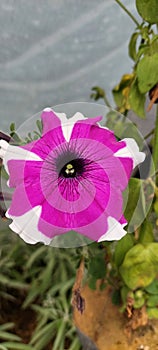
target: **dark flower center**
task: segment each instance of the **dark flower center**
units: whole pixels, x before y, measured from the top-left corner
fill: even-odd
[[[84,159],[82,158],[77,158],[79,159],[75,159],[71,160],[64,165],[61,169],[59,173],[59,177],[70,178],[74,178],[83,174],[85,165],[84,163]]]

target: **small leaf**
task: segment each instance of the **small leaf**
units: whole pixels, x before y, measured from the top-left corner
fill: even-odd
[[[149,285],[145,288],[145,291],[149,293],[150,294],[154,295],[158,295],[158,280],[157,279],[155,280]]]
[[[158,295],[157,294],[155,295],[151,295],[148,297],[147,304],[148,307],[154,307],[158,306]]]
[[[115,305],[120,305],[121,301],[120,294],[120,290],[117,289],[113,291],[115,292],[112,293],[112,303]]]
[[[122,94],[122,89],[121,91],[117,85],[112,91],[113,97],[116,104],[116,106],[121,107],[123,103],[123,100],[124,98]]]
[[[139,34],[138,32],[135,32],[131,37],[129,44],[128,50],[129,54],[130,57],[135,61],[137,57],[136,48],[137,41]]]
[[[157,319],[158,317],[158,308],[156,308],[148,307],[146,311],[147,311],[147,316],[148,314],[149,319],[153,319],[153,318]]]
[[[157,215],[158,215],[158,199],[156,199],[156,201],[154,203],[154,210]]]
[[[2,345],[8,349],[6,350],[34,350],[34,348],[32,346],[24,344],[21,343],[21,344],[13,342],[3,342]]]
[[[136,5],[138,12],[142,18],[146,21],[151,24],[157,24],[158,22],[158,1],[156,0],[136,0]]]
[[[135,112],[134,113],[141,118],[145,118],[145,100],[146,102],[145,94],[143,94],[139,91],[138,84],[137,80],[135,80],[131,86],[129,94],[129,101],[131,109]]]
[[[36,123],[38,129],[40,133],[41,134],[42,134],[43,126],[42,121],[41,120],[37,120]]]
[[[125,284],[121,289],[121,298],[124,305],[126,305],[127,301],[127,297],[130,291],[130,290]],[[131,291],[132,295],[132,296],[134,300],[134,293],[132,292]]]
[[[88,270],[89,274],[95,278],[97,281],[97,279],[101,279],[105,277],[106,271],[105,262],[105,258],[104,253],[100,252],[94,256],[92,258],[89,262],[89,266]]]
[[[103,100],[105,96],[105,92],[104,89],[98,86],[95,86],[90,90],[95,91],[89,96],[92,98],[97,101],[98,99],[103,98]]]
[[[138,243],[128,251],[126,255],[122,265],[121,265],[119,270],[122,277],[126,285],[131,289],[135,289],[141,287],[145,287],[149,285],[154,279],[155,278],[157,273],[158,255],[158,243],[151,243],[145,246],[142,246],[144,245]]]
[[[133,305],[135,309],[141,308],[145,303],[145,296],[142,290],[137,290],[134,294],[134,305]]]
[[[4,331],[0,331],[0,339],[3,339],[9,341],[19,341],[22,339],[20,337],[14,334]]]
[[[11,132],[15,132],[16,128],[15,130],[15,123],[11,123],[10,126],[10,130]]]
[[[151,223],[149,221],[145,220],[142,224],[140,228],[139,235],[139,242],[143,244],[146,244],[154,241],[153,227]]]
[[[124,198],[129,200],[127,200],[125,211],[124,214],[128,222],[128,228],[129,232],[133,232],[135,227],[139,227],[141,223],[145,217],[145,211],[144,202],[145,200],[143,188],[143,181],[139,179],[135,178],[131,178],[129,182],[129,183],[128,187],[124,193]]]
[[[115,248],[114,257],[114,261],[117,266],[119,266],[121,265],[128,250],[132,248],[134,244],[134,240],[132,234],[128,234],[128,232],[122,239],[118,241]]]
[[[136,71],[138,79],[138,87],[140,91],[142,94],[148,92],[157,82],[158,84],[158,53],[156,53],[152,55],[151,56],[147,55],[142,58],[138,63]]]
[[[95,278],[92,276],[91,276],[88,281],[88,285],[90,289],[95,290],[96,288],[96,280],[97,282],[96,278]]]
[[[120,83],[114,87],[112,91],[114,100],[116,104],[120,109],[120,112],[122,112],[122,109],[129,109],[128,106],[128,96],[129,88],[134,78],[134,74],[133,73],[131,74],[124,74],[121,79]]]

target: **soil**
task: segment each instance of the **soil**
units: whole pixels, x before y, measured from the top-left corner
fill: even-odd
[[[3,298],[0,299],[0,324],[4,324],[8,322],[10,322],[14,323],[14,328],[11,329],[10,332],[17,335],[21,338],[21,342],[24,344],[28,344],[30,340],[35,328],[37,324],[36,318],[36,314],[31,308],[23,309],[22,306],[25,296],[20,293],[16,295],[16,297],[14,301],[10,301]],[[44,350],[52,350],[53,342],[50,342]],[[13,293],[14,295],[14,290]],[[0,342],[1,344],[1,339]]]
[[[29,309],[31,308],[23,309],[21,308],[24,299],[22,295],[19,294],[15,299],[14,301],[10,301],[2,298],[0,300],[0,324],[4,324],[8,322],[13,322],[15,327],[10,330],[10,332],[15,334],[22,338],[22,340],[24,344],[28,344],[29,341],[31,337],[33,331],[36,325],[36,316],[33,310]]]
[[[86,285],[84,287],[80,287],[80,297],[84,302],[85,308],[81,311],[77,306],[74,306],[74,322],[76,326],[80,331],[91,339],[99,350],[158,350],[158,320],[148,321],[145,309],[135,311],[130,318],[121,313],[120,308],[112,303],[111,298],[112,289],[107,288],[101,292],[98,287],[96,291],[92,290]]]

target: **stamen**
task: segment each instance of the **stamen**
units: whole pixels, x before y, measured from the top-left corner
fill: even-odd
[[[59,171],[59,177],[70,178],[74,178],[82,175],[85,169],[85,163],[83,158],[76,158],[71,160],[65,164],[64,165]]]

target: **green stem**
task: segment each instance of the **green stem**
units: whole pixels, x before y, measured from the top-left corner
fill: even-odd
[[[129,10],[124,6],[120,0],[115,0],[119,5],[128,15],[133,21],[137,26],[138,27],[139,27],[139,23]]]
[[[153,152],[153,160],[155,168],[156,169],[158,169],[158,106],[157,104],[156,113],[155,129],[154,136]]]
[[[103,99],[104,99],[105,104],[108,108],[112,108],[112,107],[109,101],[106,96],[106,94],[105,94]]]
[[[150,136],[154,134],[155,128],[153,129],[146,135],[144,137],[145,140],[149,138]]]

